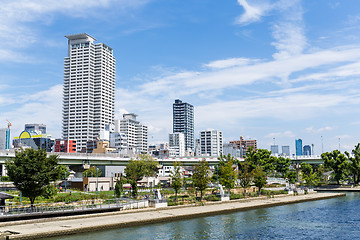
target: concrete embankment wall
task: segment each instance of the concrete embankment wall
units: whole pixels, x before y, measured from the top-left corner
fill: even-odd
[[[336,193],[317,193],[315,194],[293,196],[286,196],[270,198],[258,198],[220,203],[212,204],[207,204],[204,206],[191,206],[171,207],[160,209],[149,210],[149,209],[132,210],[116,213],[99,214],[52,219],[48,219],[48,221],[38,222],[33,222],[29,221],[20,223],[7,223],[7,225],[0,224],[0,233],[7,230],[18,234],[9,235],[7,239],[37,239],[43,237],[47,237],[74,234],[78,233],[134,226],[148,224],[166,222],[185,219],[221,214],[239,211],[249,210],[259,208],[270,207],[288,204],[325,199],[344,196],[346,194]]]

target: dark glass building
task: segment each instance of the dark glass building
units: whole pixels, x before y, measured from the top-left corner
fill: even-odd
[[[185,151],[188,152],[189,150],[194,151],[194,109],[193,105],[180,101],[182,100],[176,99],[174,104],[173,105],[173,133],[184,133],[185,141]]]
[[[309,145],[304,145],[303,150],[303,155],[305,155],[310,156],[311,154],[311,146]]]

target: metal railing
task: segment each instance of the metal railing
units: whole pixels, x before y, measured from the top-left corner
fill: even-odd
[[[76,212],[87,211],[97,209],[111,209],[111,208],[123,210],[128,209],[134,209],[148,207],[148,200],[115,199],[110,200],[106,200],[100,203],[95,200],[85,200],[77,202],[63,203],[39,204],[34,204],[32,207],[30,204],[16,205],[12,205],[0,206],[0,220],[2,216],[16,215],[26,214],[45,213],[51,213],[72,212]]]

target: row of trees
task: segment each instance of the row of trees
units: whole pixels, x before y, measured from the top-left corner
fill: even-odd
[[[260,189],[266,184],[266,177],[273,176],[285,178],[291,183],[295,183],[298,177],[295,167],[291,168],[291,162],[289,158],[279,157],[272,156],[270,151],[263,149],[250,149],[246,153],[245,161],[239,161],[235,159],[230,155],[220,157],[214,174],[211,174],[208,162],[204,160],[194,166],[192,179],[195,189],[200,192],[201,198],[210,181],[217,181],[229,191],[235,186],[236,180],[239,180],[240,185],[245,188],[253,184]],[[64,175],[69,173],[65,166],[58,164],[58,157],[54,155],[47,157],[45,150],[39,150],[27,149],[16,153],[15,158],[5,163],[9,178],[22,193],[29,198],[32,205],[37,196],[43,195],[47,192],[51,182],[61,179]],[[321,156],[325,164],[318,166],[313,166],[306,163],[302,163],[300,177],[307,185],[316,185],[319,181],[323,181],[323,173],[331,171],[334,180],[339,184],[343,181],[347,181],[356,184],[360,184],[360,143],[355,146],[351,153],[347,152],[342,153],[337,150],[330,152],[323,153]],[[119,195],[122,189],[122,185],[127,182],[131,184],[133,197],[137,197],[137,182],[146,176],[154,176],[158,169],[158,163],[152,157],[145,155],[141,155],[138,160],[130,160],[125,170],[126,178],[121,176],[116,185],[116,191]],[[183,185],[183,178],[181,174],[181,163],[175,163],[172,175],[172,186],[175,191],[176,199],[179,190]],[[89,176],[100,175],[96,168],[92,167],[85,174]]]
[[[234,188],[236,181],[239,180],[241,186],[246,188],[253,184],[260,189],[266,184],[266,176],[271,176],[284,177],[290,179],[294,183],[296,179],[296,174],[295,170],[291,170],[289,169],[291,163],[289,158],[278,157],[272,156],[270,151],[263,149],[250,149],[247,151],[245,161],[239,161],[230,155],[219,157],[219,162],[215,167],[215,171],[212,175],[207,161],[203,160],[194,165],[192,179],[195,189],[200,192],[201,199],[204,191],[210,182],[218,182],[226,188],[230,193],[230,189]],[[174,163],[174,171],[172,175],[172,186],[175,191],[175,199],[177,199],[177,194],[182,185],[180,170],[180,163]]]
[[[360,183],[360,143],[355,146],[355,147],[350,153],[346,151],[343,153],[337,150],[330,152],[323,153],[321,156],[324,162],[325,170],[333,171],[332,175],[334,180],[339,184],[343,181],[347,181],[357,185]]]

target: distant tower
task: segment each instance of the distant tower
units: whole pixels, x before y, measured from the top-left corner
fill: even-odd
[[[290,156],[290,146],[282,146],[282,155],[286,156]]]
[[[278,146],[279,145],[271,145],[271,150],[272,154],[278,154],[279,153]]]
[[[180,101],[182,100],[176,99],[174,104],[173,102],[173,133],[183,133],[185,137],[185,150],[186,152],[190,151],[194,152],[194,109],[193,105]]]
[[[103,43],[95,43],[96,39],[85,33],[80,34],[70,35],[65,36],[68,40],[68,53],[64,60],[63,109],[62,134],[63,140],[76,140],[76,144],[77,152],[86,149],[87,141],[96,139],[99,136],[100,130],[105,129],[105,126],[113,123],[114,119],[115,85],[115,59],[113,55],[113,49]]]
[[[302,150],[302,139],[296,139],[295,142],[296,154],[297,156],[301,156],[303,155]]]

